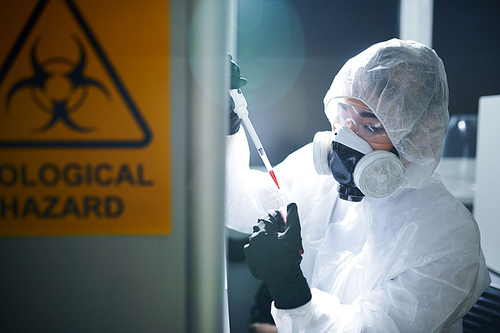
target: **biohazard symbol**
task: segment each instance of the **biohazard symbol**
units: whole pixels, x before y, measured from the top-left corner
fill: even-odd
[[[20,134],[10,130],[0,133],[0,148],[144,148],[152,142],[152,132],[134,100],[84,18],[72,0],[39,0],[0,67],[0,106],[10,113],[8,120],[20,127]],[[75,44],[77,51],[76,56],[68,58],[67,53],[54,52],[44,57],[43,48],[45,42],[51,43],[64,36],[57,45]],[[68,31],[67,35],[63,33],[52,34],[45,24],[51,16],[62,18],[61,31]],[[8,73],[23,68],[23,74],[17,77],[8,77]],[[27,96],[32,105],[22,108],[18,106],[26,100],[20,96]],[[106,117],[96,118],[98,110],[106,110]],[[34,118],[23,118],[32,110]],[[119,119],[116,123],[110,120],[113,116]],[[30,121],[31,127],[22,127]],[[97,121],[90,124],[89,119]]]
[[[10,101],[13,95],[21,89],[28,88],[33,101],[38,108],[42,111],[50,114],[51,118],[45,125],[36,131],[41,132],[48,130],[59,121],[63,122],[68,127],[76,131],[85,132],[92,131],[94,128],[82,127],[77,124],[70,118],[70,114],[78,110],[87,98],[89,87],[94,86],[103,92],[109,101],[110,97],[109,92],[105,86],[96,80],[86,76],[84,72],[86,61],[86,55],[82,44],[80,40],[73,36],[73,39],[76,43],[79,49],[80,57],[78,62],[74,63],[69,59],[62,57],[52,57],[42,62],[37,61],[36,52],[36,48],[41,39],[39,38],[35,41],[31,51],[31,65],[33,69],[33,76],[23,79],[16,83],[9,91],[6,102],[6,108],[9,109]],[[64,89],[60,89],[62,85]],[[56,89],[52,87],[59,87]]]

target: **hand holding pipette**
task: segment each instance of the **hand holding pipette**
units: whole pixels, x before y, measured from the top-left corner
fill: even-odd
[[[286,222],[286,214],[288,201],[280,188],[278,181],[261,142],[248,116],[247,103],[245,98],[240,88],[246,86],[248,81],[241,74],[239,66],[232,60],[232,56],[228,54],[230,59],[231,71],[231,77],[229,93],[234,103],[234,112],[231,116],[230,125],[230,135],[235,134],[239,127],[241,120],[242,121],[254,144],[268,172],[272,178],[278,189],[281,193],[277,198],[279,208],[285,222]],[[237,115],[240,120],[234,119],[234,114]]]
[[[240,69],[238,65],[232,60],[232,57],[229,53],[228,55],[230,62],[230,89],[240,89],[248,84],[248,80],[241,75]],[[236,112],[233,112],[234,108],[234,104],[232,102],[230,107],[229,126],[229,130],[228,134],[233,135],[237,133],[240,127],[242,120],[238,116]]]

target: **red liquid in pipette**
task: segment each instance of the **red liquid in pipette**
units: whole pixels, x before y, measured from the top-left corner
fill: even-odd
[[[280,187],[278,183],[277,179],[273,170],[270,170],[269,173],[272,178],[277,186],[278,189],[280,189]]]

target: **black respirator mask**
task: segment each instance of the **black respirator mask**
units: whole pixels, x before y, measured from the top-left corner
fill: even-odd
[[[337,188],[341,199],[349,201],[358,202],[365,196],[376,198],[384,197],[394,192],[402,183],[404,176],[404,168],[397,155],[397,151],[373,150],[370,145],[346,126],[338,128],[335,132],[317,132],[314,138],[313,149],[314,166],[319,175],[332,175],[339,184]]]

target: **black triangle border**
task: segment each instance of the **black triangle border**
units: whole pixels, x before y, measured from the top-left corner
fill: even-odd
[[[107,72],[135,120],[142,131],[144,138],[138,141],[117,140],[61,141],[0,141],[0,148],[102,148],[141,148],[146,146],[151,142],[152,136],[150,129],[141,115],[136,105],[108,59],[82,16],[75,5],[72,0],[64,0],[73,15],[90,42]],[[31,15],[4,63],[0,69],[0,86],[2,82],[33,27],[49,0],[40,0]]]

